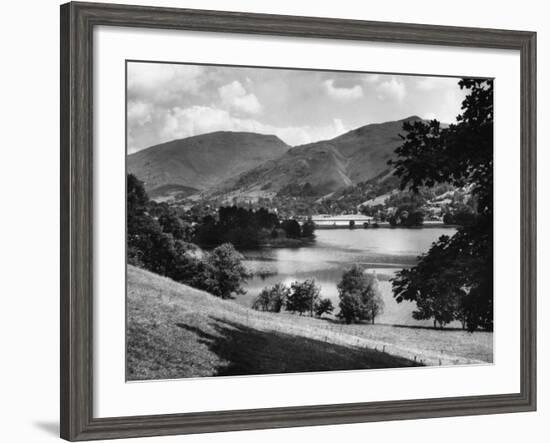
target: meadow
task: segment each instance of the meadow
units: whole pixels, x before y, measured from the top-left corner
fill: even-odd
[[[258,312],[229,300],[223,300],[212,295],[135,267],[128,265],[127,322],[127,380],[141,380],[211,376],[264,374],[336,370],[373,369],[433,365],[476,364],[492,362],[492,333],[478,332],[471,334],[461,330],[436,330],[420,327],[399,327],[388,325],[345,325],[330,319],[319,319],[285,313],[277,314]]]

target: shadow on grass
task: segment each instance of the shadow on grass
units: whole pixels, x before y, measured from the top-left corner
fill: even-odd
[[[461,328],[454,327],[434,328],[433,326],[411,325],[402,325],[388,324],[386,325],[391,326],[397,328],[413,329],[428,330],[434,331],[449,332],[453,332],[460,331],[465,332],[468,330]]]
[[[397,328],[409,329],[426,330],[447,332],[466,331],[466,329],[455,327],[450,327],[446,326],[442,328],[430,326],[418,325],[406,325],[394,324],[390,323],[378,322],[373,324],[370,322],[365,321],[358,323],[352,323],[355,325],[380,326],[387,326]],[[332,324],[343,326],[351,326],[338,319],[327,317],[322,317],[318,320],[322,320]],[[481,330],[480,330],[480,332],[486,332]]]
[[[204,329],[177,322],[177,326],[197,335],[204,344],[226,363],[217,368],[217,375],[223,376],[327,371],[334,370],[371,369],[417,366],[418,364],[407,359],[372,350],[342,346],[283,333],[261,331],[228,321],[212,317],[207,333]]]

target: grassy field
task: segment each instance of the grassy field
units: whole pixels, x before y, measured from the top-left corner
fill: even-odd
[[[209,376],[216,375],[239,375],[399,367],[419,365],[439,365],[482,363],[492,361],[492,334],[484,333],[469,334],[462,331],[395,327],[387,325],[344,325],[330,321],[289,314],[273,314],[254,311],[231,301],[222,300],[211,295],[129,265],[128,271],[127,326],[127,380],[136,380]]]
[[[414,362],[404,358],[350,344],[334,342],[321,337],[320,332],[305,324],[303,334],[291,324],[302,319],[257,312],[137,268],[130,266],[128,270],[127,380],[137,380],[225,375],[239,375],[360,369],[414,366]]]

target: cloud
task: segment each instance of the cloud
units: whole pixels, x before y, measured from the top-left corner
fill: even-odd
[[[390,121],[409,115],[433,117],[447,123],[454,122],[465,93],[457,85],[458,78],[408,76],[368,73],[364,74],[308,71],[159,63],[132,62],[128,64],[127,124],[128,153],[167,141],[214,131],[248,131],[276,135],[290,145],[299,145],[333,138],[346,132],[347,128],[358,127],[374,121]]]
[[[215,131],[238,131],[255,132],[265,134],[275,134],[289,145],[293,146],[310,143],[321,140],[330,139],[342,134],[346,131],[342,121],[336,118],[327,125],[313,126],[286,126],[280,127],[263,123],[253,118],[244,118],[236,117],[226,110],[207,106],[192,106],[187,108],[181,108],[177,107],[165,113],[159,133],[162,142],[178,139]]]
[[[428,120],[432,120],[437,119],[437,118],[436,114],[432,112],[428,112],[423,115],[422,116],[423,119]]]
[[[352,87],[347,88],[343,87],[334,87],[334,79],[324,80],[323,85],[328,95],[332,98],[337,100],[344,101],[354,100],[363,97],[363,88],[359,85],[355,85]]]
[[[331,122],[325,125],[311,126],[308,125],[304,126],[294,127],[272,128],[274,133],[280,138],[288,144],[292,146],[296,146],[334,138],[341,135],[347,131],[341,119],[335,117]]]
[[[448,90],[450,88],[458,87],[458,78],[440,77],[424,77],[416,81],[416,86],[419,90],[424,91],[431,91],[439,89],[444,89]]]
[[[362,76],[362,80],[367,84],[372,84],[376,83],[381,79],[381,75],[377,74],[365,74],[363,75]]]
[[[159,105],[162,104],[172,104],[180,98],[182,94],[197,94],[207,79],[203,76],[204,71],[203,67],[195,65],[163,64],[153,63],[139,63],[133,62],[128,64],[127,77],[128,99],[136,101],[145,101]]]
[[[387,98],[395,100],[399,102],[403,101],[407,93],[405,83],[400,79],[392,77],[388,80],[384,81],[377,86],[378,96],[379,99],[387,99]]]
[[[333,121],[334,128],[337,134],[335,135],[340,135],[346,132],[347,132],[342,120],[339,118],[334,118]]]
[[[256,96],[251,93],[247,93],[245,89],[240,82],[236,80],[228,84],[222,86],[217,89],[222,102],[222,104],[233,110],[246,114],[252,114],[252,115],[261,113],[262,107]],[[249,85],[250,81],[248,81]]]
[[[128,120],[133,124],[140,126],[142,126],[148,123],[152,122],[153,112],[154,107],[150,104],[142,102],[136,101],[129,101],[128,103],[127,114]]]

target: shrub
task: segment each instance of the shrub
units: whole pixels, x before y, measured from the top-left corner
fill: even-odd
[[[278,283],[273,286],[264,288],[252,303],[252,308],[258,310],[273,312],[279,313],[285,305],[289,294],[290,294],[290,289],[282,283]]]
[[[320,318],[324,314],[329,314],[333,312],[334,308],[334,307],[331,300],[327,298],[323,299],[320,299],[315,306],[315,315]]]
[[[288,311],[297,312],[301,315],[304,313],[309,311],[311,316],[313,316],[315,306],[319,299],[320,293],[320,287],[316,285],[315,279],[313,279],[300,282],[296,281],[291,284],[290,293],[287,298],[287,303],[286,307]]]

